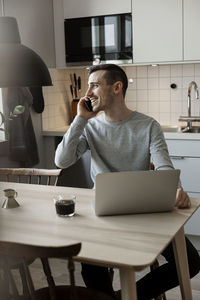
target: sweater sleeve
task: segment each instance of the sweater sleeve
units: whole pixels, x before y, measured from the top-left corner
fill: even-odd
[[[63,137],[62,141],[61,142],[58,146],[55,153],[55,164],[60,168],[66,168],[74,164],[89,147],[86,138],[84,134],[84,129],[88,121],[81,117],[77,116],[76,116],[70,127]]]
[[[168,150],[164,137],[162,130],[159,124],[155,121],[154,121],[151,127],[150,142],[150,150],[151,160],[153,163],[156,170],[161,169],[172,169],[174,168],[170,158],[169,155]]]
[[[174,169],[174,167],[171,161],[168,150],[163,133],[163,132],[159,124],[155,121],[152,125],[151,131],[150,150],[151,160],[154,165],[155,169],[155,170],[170,169]],[[182,186],[180,179],[177,187],[181,188]]]

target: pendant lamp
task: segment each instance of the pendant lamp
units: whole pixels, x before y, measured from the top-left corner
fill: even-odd
[[[4,17],[0,17],[0,87],[25,87],[44,86],[48,86],[52,85],[51,78],[47,67],[39,55],[29,48],[21,44],[18,26],[15,18],[3,16]]]

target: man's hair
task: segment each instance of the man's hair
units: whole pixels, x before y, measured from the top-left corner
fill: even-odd
[[[104,77],[106,81],[106,83],[111,85],[115,83],[117,81],[121,81],[123,85],[122,90],[124,98],[125,96],[128,85],[128,80],[126,74],[122,68],[114,64],[101,64],[99,65],[91,66],[89,69],[89,75],[97,71],[101,70],[106,71]]]

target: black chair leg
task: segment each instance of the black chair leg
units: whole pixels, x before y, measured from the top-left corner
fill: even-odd
[[[151,271],[152,271],[157,268],[159,267],[159,263],[157,259],[150,267]],[[154,299],[156,300],[167,300],[166,297],[165,293],[164,293],[159,296]]]
[[[10,300],[12,297],[10,293],[9,279],[6,274],[6,271],[5,273],[3,269],[2,271],[2,275],[0,277],[0,288],[2,300]]]
[[[23,290],[22,289],[23,296],[30,296],[29,290],[27,282],[26,277],[24,270],[23,265],[20,265],[19,268],[19,270],[21,278],[22,284],[22,288]]]

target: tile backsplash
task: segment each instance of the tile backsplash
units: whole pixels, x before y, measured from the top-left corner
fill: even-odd
[[[179,115],[187,115],[187,92],[189,83],[193,80],[196,82],[200,90],[200,64],[173,64],[169,65],[147,66],[129,66],[123,67],[129,79],[129,85],[127,90],[126,99],[127,106],[131,109],[147,114],[153,117],[163,125],[180,125],[185,124],[178,121]],[[59,128],[69,124],[72,120],[71,109],[71,104],[72,98],[70,90],[70,74],[76,73],[77,77],[80,76],[82,81],[82,87],[80,96],[84,95],[87,88],[88,73],[87,70],[82,68],[83,69],[66,69],[62,70],[54,69],[50,69],[50,73],[52,78],[53,83],[53,87],[44,87],[43,89],[45,101],[45,109],[42,115],[43,130],[49,130]],[[192,115],[200,115],[200,100],[194,100],[194,94],[192,90]],[[172,89],[170,84],[176,84],[176,88]]]
[[[45,108],[42,114],[42,120],[43,130],[50,130],[63,127],[71,123],[72,119],[72,115],[71,106],[72,96],[70,90],[70,75],[76,73],[76,75],[81,77],[81,85],[82,85],[81,89],[80,96],[83,96],[87,87],[87,80],[88,78],[86,69],[49,69],[52,78],[53,86],[43,87],[43,92],[45,103]]]

